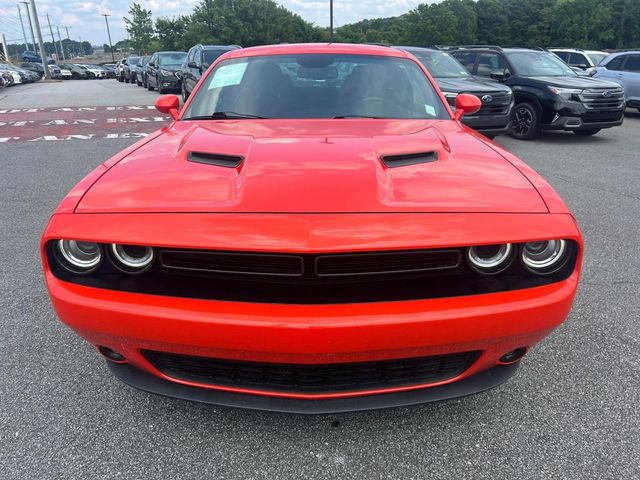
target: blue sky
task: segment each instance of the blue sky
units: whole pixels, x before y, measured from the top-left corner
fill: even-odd
[[[50,39],[46,17],[48,12],[53,26],[66,26],[71,27],[69,32],[72,39],[77,40],[81,38],[95,44],[108,43],[104,18],[99,15],[105,13],[112,14],[109,19],[114,43],[126,37],[126,33],[122,19],[126,14],[132,0],[103,0],[91,1],[69,0],[35,0],[45,41]],[[334,15],[336,26],[342,25],[367,18],[375,18],[403,14],[421,3],[433,3],[425,0],[334,0]],[[329,1],[280,0],[279,3],[309,21],[321,26],[327,26],[329,22]],[[177,15],[190,13],[199,0],[139,0],[138,3],[151,10],[155,16],[171,17]],[[17,1],[0,0],[0,31],[5,33],[9,43],[18,43],[11,40],[22,41],[22,34],[18,18]],[[25,5],[21,5],[28,38],[29,33],[24,10]],[[62,35],[66,36],[65,31],[60,27]]]

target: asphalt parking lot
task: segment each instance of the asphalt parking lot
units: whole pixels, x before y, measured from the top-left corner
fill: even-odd
[[[276,479],[284,478],[501,479],[511,478],[606,479],[640,479],[640,293],[640,113],[629,111],[622,127],[606,130],[593,137],[578,137],[568,133],[553,133],[529,143],[498,136],[498,141],[539,171],[562,195],[576,216],[587,241],[582,280],[573,311],[565,323],[526,357],[516,377],[492,391],[462,399],[413,407],[341,415],[300,416],[231,409],[174,400],[136,391],[114,379],[94,349],[57,321],[44,288],[38,253],[38,240],[52,210],[72,186],[99,163],[163,124],[162,115],[150,108],[158,94],[112,80],[27,85],[0,91],[0,220],[1,224],[0,275],[0,479],[117,478],[199,478]]]

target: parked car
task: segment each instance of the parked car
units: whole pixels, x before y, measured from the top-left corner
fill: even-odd
[[[240,46],[234,45],[204,45],[198,44],[190,49],[184,62],[182,65],[180,75],[182,88],[181,88],[183,100],[186,101],[203,74],[215,60],[223,54],[229,51],[241,48]]]
[[[0,63],[0,70],[5,74],[5,78],[11,86],[18,84],[26,83],[28,77],[26,73],[21,73],[14,65],[4,63]]]
[[[607,52],[594,50],[587,50],[556,47],[551,47],[547,49],[556,55],[579,74],[593,75],[594,69],[599,63],[609,55]]]
[[[420,61],[433,77],[451,107],[455,108],[456,97],[461,93],[469,93],[479,98],[482,103],[482,108],[474,114],[463,117],[463,123],[491,138],[501,134],[509,133],[511,129],[512,110],[514,105],[514,97],[510,88],[506,86],[484,78],[473,76],[456,60],[445,52],[434,49],[401,46],[396,47],[412,54]]]
[[[135,69],[140,62],[141,57],[137,55],[130,55],[127,60],[127,62],[123,67],[123,81],[126,83],[133,83],[135,80]]]
[[[496,144],[470,132],[459,120],[482,107],[476,95],[459,94],[453,114],[419,63],[394,48],[339,44],[289,44],[234,50],[206,74],[181,112],[177,95],[159,96],[155,107],[174,120],[164,128],[98,167],[76,186],[51,217],[40,242],[46,288],[59,318],[100,351],[117,378],[144,390],[197,401],[292,412],[323,413],[406,405],[467,395],[489,389],[512,376],[525,353],[565,320],[574,301],[582,263],[583,241],[575,219],[553,188],[527,165]]]
[[[596,69],[595,77],[615,82],[624,87],[625,97],[625,103],[627,107],[636,108],[640,111],[640,49],[633,51],[623,51],[614,53],[604,59]]]
[[[99,66],[105,71],[106,77],[107,78],[111,79],[112,78],[116,78],[116,64],[103,64]]]
[[[150,58],[150,56],[140,56],[138,62],[130,67],[131,73],[131,78],[130,83],[136,83],[138,87],[143,85],[143,77],[142,73],[144,67]]]
[[[84,79],[89,79],[89,74],[87,69],[84,69],[77,65],[70,63],[60,63],[59,66],[71,72],[72,78],[77,80]]]
[[[21,68],[28,70],[35,73],[41,79],[44,75],[44,69],[42,63],[32,62],[22,62],[21,64]]]
[[[122,58],[116,65],[115,70],[116,79],[120,82],[124,82],[124,68],[127,62],[127,59]]]
[[[89,78],[94,79],[101,79],[106,78],[106,72],[101,68],[95,65],[82,64],[78,64],[78,66],[88,72]]]
[[[580,136],[594,135],[602,129],[622,125],[624,110],[624,93],[621,87],[614,83],[588,77],[579,76],[554,54],[546,51],[517,48],[486,47],[474,48],[460,47],[449,52],[457,59],[474,75],[492,79],[508,86],[513,90],[515,98],[514,119],[512,134],[515,138],[526,140],[538,137],[543,130],[560,130],[571,131]]]
[[[29,62],[42,63],[42,59],[40,55],[40,54],[37,53],[32,51],[24,51],[21,55],[22,61],[27,62]],[[55,62],[51,57],[47,57],[47,63],[50,64],[56,63]]]
[[[152,55],[147,65],[147,70],[146,77],[148,90],[152,90],[157,89],[160,94],[170,90],[181,90],[181,81],[178,75],[188,52],[167,52],[157,52]]]

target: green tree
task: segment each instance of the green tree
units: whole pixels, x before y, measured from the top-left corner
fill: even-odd
[[[154,33],[154,27],[152,19],[152,12],[143,8],[138,3],[133,3],[128,12],[131,18],[124,18],[125,25],[130,38],[132,48],[138,53],[143,54],[149,51],[150,42]]]
[[[510,40],[509,19],[506,6],[504,2],[500,0],[480,0],[476,3],[477,19],[477,40],[479,44],[500,45],[506,45],[510,44]]]
[[[187,31],[187,27],[189,22],[189,17],[180,16],[172,19],[164,18],[157,18],[155,22],[156,39],[159,45],[157,49],[164,50],[188,50],[192,45],[185,42],[185,35]]]

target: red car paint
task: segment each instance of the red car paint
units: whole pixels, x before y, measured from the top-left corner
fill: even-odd
[[[582,255],[582,238],[573,217],[553,189],[529,167],[493,143],[454,120],[406,120],[350,119],[322,120],[241,120],[177,121],[98,167],[72,190],[52,217],[42,237],[42,256],[48,290],[59,318],[87,340],[121,353],[129,364],[170,382],[263,396],[308,399],[352,397],[432,387],[461,380],[499,364],[500,357],[517,347],[532,347],[563,321],[569,313],[578,284]],[[195,299],[133,293],[79,285],[55,278],[46,253],[47,241],[62,239],[206,250],[307,253],[382,251],[461,247],[511,242],[516,243],[559,238],[575,241],[578,248],[575,270],[563,281],[537,287],[476,295],[401,301],[322,305],[274,304]],[[331,393],[280,392],[189,382],[163,375],[140,354],[141,349],[246,361],[309,364],[324,364],[406,358],[480,349],[481,356],[463,375],[441,382],[362,391]],[[297,53],[348,53],[413,58],[402,51],[383,47],[344,45],[284,45],[231,51],[217,61],[245,56]],[[389,169],[379,160],[382,155],[436,150],[438,162]],[[187,162],[188,151],[211,152],[245,157],[240,167],[229,169]],[[165,112],[175,106],[171,99],[162,99],[158,108]]]

